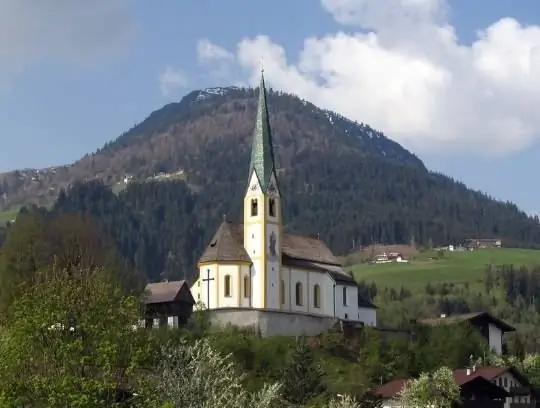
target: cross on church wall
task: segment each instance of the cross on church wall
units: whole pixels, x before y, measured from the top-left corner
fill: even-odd
[[[207,301],[206,308],[209,309],[210,307],[210,282],[216,279],[214,278],[210,278],[210,269],[207,269],[206,274],[207,272],[207,277],[202,279],[202,282],[206,282],[207,284]]]

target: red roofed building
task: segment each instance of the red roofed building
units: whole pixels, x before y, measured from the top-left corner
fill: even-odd
[[[475,367],[467,369],[454,370],[454,378],[460,389],[461,401],[460,408],[531,408],[536,406],[534,392],[530,383],[526,377],[513,367]],[[377,388],[374,393],[383,399],[383,408],[409,408],[400,406],[398,399],[401,391],[407,383],[408,379],[396,379]]]

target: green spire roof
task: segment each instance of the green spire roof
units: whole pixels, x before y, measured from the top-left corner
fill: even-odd
[[[263,192],[266,192],[270,182],[272,173],[275,173],[275,167],[271,131],[267,106],[266,92],[263,73],[261,70],[261,78],[259,90],[259,95],[256,122],[253,134],[253,140],[250,167],[250,178],[254,171],[257,176]]]

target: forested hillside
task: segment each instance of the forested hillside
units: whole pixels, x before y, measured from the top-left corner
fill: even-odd
[[[346,163],[337,162],[326,166],[313,166],[308,173],[314,180],[321,179],[311,188],[301,189],[301,184],[294,178],[282,177],[282,192],[285,196],[284,214],[287,231],[311,235],[319,234],[338,255],[349,251],[353,240],[362,244],[375,241],[392,242],[406,242],[413,236],[417,242],[443,243],[458,240],[471,235],[487,235],[495,233],[516,244],[531,245],[538,241],[538,231],[530,226],[532,222],[509,205],[499,204],[448,181],[438,184],[437,177],[426,179],[424,185],[419,185],[417,169],[405,166],[401,171],[388,173],[387,179],[395,188],[376,182],[376,173],[385,171],[383,167],[363,165],[363,185],[368,194],[356,193],[359,180],[352,176],[346,177]],[[121,255],[147,280],[192,278],[196,272],[196,262],[224,215],[230,220],[240,220],[244,183],[209,184],[201,193],[193,192],[184,181],[133,183],[117,195],[99,181],[86,183],[77,183],[61,195],[50,211],[51,216],[76,213],[88,213],[106,234],[113,239]],[[328,179],[342,168],[341,182],[331,187]]]
[[[224,215],[234,221],[240,221],[242,198],[246,187],[251,136],[255,118],[255,91],[235,88],[191,92],[180,102],[165,106],[113,142],[71,165],[37,172],[28,170],[0,175],[4,209],[32,202],[49,206],[59,197],[52,210],[56,213],[86,212],[91,214],[117,244],[123,256],[149,279],[154,280],[164,277],[192,276],[197,258]],[[472,237],[501,237],[506,246],[536,247],[540,245],[540,224],[537,218],[529,217],[512,204],[498,202],[443,175],[429,172],[417,157],[369,126],[355,123],[290,95],[270,91],[268,100],[273,131],[280,189],[284,197],[285,229],[291,232],[321,236],[337,254],[349,253],[354,247],[376,243],[448,244]],[[180,180],[167,182],[147,182],[148,178],[160,173],[176,173]],[[127,174],[134,177],[123,191],[118,187]],[[89,179],[95,180],[87,185],[76,181]]]

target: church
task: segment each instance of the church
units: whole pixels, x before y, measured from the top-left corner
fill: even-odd
[[[325,318],[334,321],[348,321],[369,326],[376,326],[376,307],[360,295],[356,281],[347,273],[329,248],[319,239],[285,233],[283,227],[281,192],[275,164],[264,77],[261,73],[256,120],[253,135],[251,158],[243,204],[243,224],[233,224],[224,219],[203,253],[198,263],[199,276],[191,288],[194,298],[209,310],[255,310],[271,312]]]

